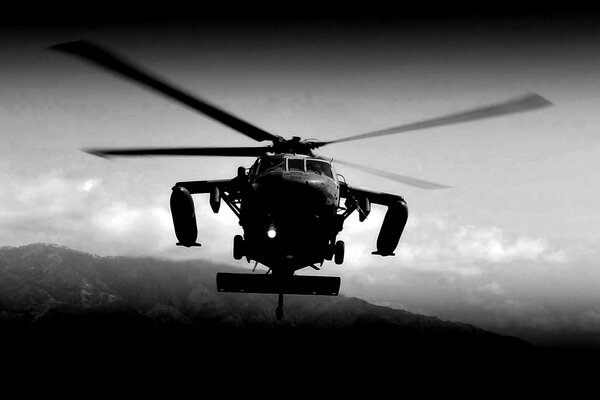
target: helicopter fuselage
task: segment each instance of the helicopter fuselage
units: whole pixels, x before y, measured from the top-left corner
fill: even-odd
[[[272,269],[274,273],[290,274],[299,269],[321,263],[327,258],[331,260],[331,252],[337,234],[341,228],[337,212],[340,201],[340,189],[337,177],[330,163],[326,161],[306,156],[289,154],[260,157],[249,170],[246,198],[241,207],[240,224],[244,231],[244,243],[245,255],[248,259],[257,261]]]

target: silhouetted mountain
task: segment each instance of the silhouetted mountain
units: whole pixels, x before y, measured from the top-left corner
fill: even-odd
[[[291,357],[299,362],[325,362],[352,358],[377,357],[405,359],[407,354],[444,352],[490,354],[531,351],[534,347],[518,339],[498,335],[467,324],[449,322],[400,310],[373,305],[358,298],[313,296],[286,296],[286,320],[278,323],[273,316],[277,300],[275,295],[217,293],[215,279],[216,271],[235,272],[239,269],[202,261],[170,261],[147,258],[100,257],[54,245],[34,244],[18,248],[0,247],[0,330],[2,343],[14,352],[41,353],[62,357],[66,354],[77,357],[81,354],[103,358],[120,356],[167,357],[176,355],[193,359],[244,359],[264,362],[272,357]]]

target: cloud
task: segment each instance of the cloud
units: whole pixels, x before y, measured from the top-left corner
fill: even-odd
[[[342,234],[346,241],[347,257],[346,268],[355,271],[374,268],[378,270],[400,268],[417,270],[423,272],[439,272],[464,276],[480,276],[488,265],[514,265],[526,262],[557,264],[565,264],[569,259],[562,249],[553,249],[545,239],[523,236],[505,232],[501,228],[458,224],[435,215],[411,215],[396,251],[396,257],[377,259],[370,255],[375,246],[379,229],[386,210],[374,209],[368,219],[360,226],[358,222],[349,220]]]
[[[90,178],[85,180],[76,188],[80,191],[87,192],[88,192],[94,189],[102,183],[101,179],[95,178]]]
[[[0,179],[3,190],[0,195],[0,219],[4,226],[18,227],[23,230],[43,228],[43,221],[62,218],[71,219],[76,215],[83,212],[90,196],[86,191],[77,189],[85,185],[85,181],[77,179],[66,179],[59,170],[52,170],[37,176],[18,179],[5,174]]]
[[[501,296],[506,294],[506,290],[497,282],[493,282],[486,284],[477,288],[476,291],[477,292],[481,294],[488,295],[497,296]]]
[[[241,230],[234,215],[227,208],[215,216],[201,194],[195,197],[200,241],[203,245],[200,252],[198,248],[189,249],[175,246],[177,239],[174,232],[169,205],[170,191],[157,190],[158,195],[149,197],[147,192],[139,193],[130,189],[131,178],[117,174],[101,178],[94,176],[68,177],[59,169],[26,178],[19,178],[9,174],[1,174],[0,183],[5,190],[0,192],[0,245],[21,245],[36,242],[55,243],[101,255],[157,256],[177,259],[188,258],[204,258],[216,261],[230,261],[232,239],[237,230]]]
[[[506,238],[504,233],[501,229],[493,227],[478,227],[469,225],[460,227],[453,233],[449,244],[463,260],[474,261],[479,261],[499,263],[505,263],[517,261],[529,261],[542,260],[550,262],[566,262],[566,255],[562,252],[550,252],[547,242],[541,238],[517,237],[512,239]]]

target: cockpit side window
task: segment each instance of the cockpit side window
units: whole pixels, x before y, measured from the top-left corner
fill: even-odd
[[[325,175],[333,179],[333,175],[330,164],[326,162],[314,160],[307,160],[307,171],[312,172],[314,172],[320,175]]]
[[[300,171],[304,172],[304,159],[300,159],[288,158],[288,171]]]
[[[260,165],[260,159],[256,161],[255,161],[253,165],[250,167],[249,172],[249,176],[253,177],[254,176],[258,173],[259,163]]]

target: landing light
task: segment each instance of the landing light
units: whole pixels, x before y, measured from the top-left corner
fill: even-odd
[[[277,234],[277,232],[275,226],[272,224],[271,224],[268,229],[267,232],[267,236],[271,239],[275,238]]]

